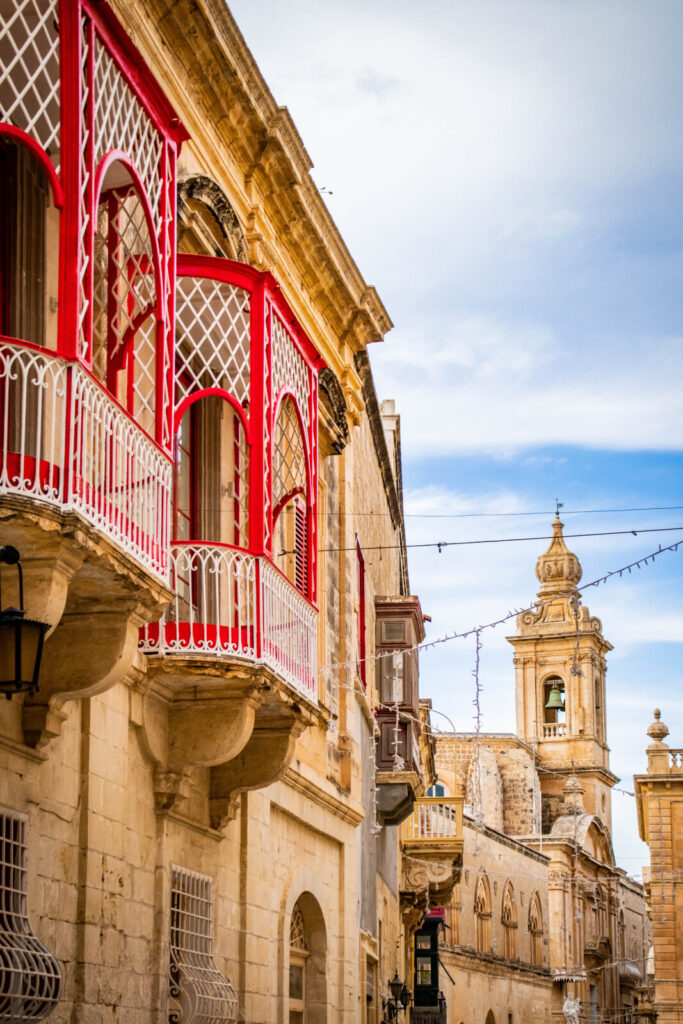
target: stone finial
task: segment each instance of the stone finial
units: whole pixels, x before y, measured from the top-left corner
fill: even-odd
[[[583,797],[585,790],[580,781],[576,775],[571,775],[567,780],[562,790],[564,799],[564,813],[573,814],[585,814],[585,809],[583,802]]]
[[[661,712],[659,708],[654,708],[654,720],[647,730],[647,735],[656,743],[661,743],[669,733],[669,730],[665,723],[661,722]]]
[[[563,529],[564,525],[557,515],[552,525],[553,536],[548,549],[538,558],[535,569],[537,577],[541,584],[539,595],[543,597],[553,594],[562,594],[575,589],[582,576],[582,568],[576,555],[567,549],[563,535]]]

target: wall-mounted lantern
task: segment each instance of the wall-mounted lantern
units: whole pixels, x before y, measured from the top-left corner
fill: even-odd
[[[45,634],[50,627],[46,624],[25,618],[23,591],[23,579],[19,551],[15,548],[9,545],[0,547],[0,564],[16,565],[19,579],[19,608],[9,607],[2,609],[1,575],[0,579],[0,691],[10,700],[15,693],[26,692],[31,696],[38,688],[38,677]]]
[[[388,982],[391,993],[391,998],[384,1000],[385,1020],[390,1021],[396,1021],[401,1010],[406,1011],[412,999],[412,995],[405,984],[399,977],[397,970],[393,979]]]

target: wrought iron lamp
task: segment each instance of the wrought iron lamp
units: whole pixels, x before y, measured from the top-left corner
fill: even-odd
[[[23,577],[18,549],[8,545],[0,548],[0,564],[16,565],[19,579],[19,608],[9,607],[2,609],[1,583],[0,578],[0,691],[10,700],[15,693],[26,692],[31,696],[38,688],[38,677],[45,634],[50,627],[44,623],[25,618],[23,591]]]
[[[393,978],[388,983],[391,994],[391,998],[385,1000],[384,1005],[386,1013],[385,1020],[390,1021],[396,1021],[401,1010],[405,1011],[413,998],[405,983],[399,978],[397,970]]]

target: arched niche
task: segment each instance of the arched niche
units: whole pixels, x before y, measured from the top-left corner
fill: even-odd
[[[236,213],[223,189],[210,177],[199,174],[186,177],[179,182],[177,191],[179,231],[179,252],[220,256],[247,263],[248,248],[246,238]]]

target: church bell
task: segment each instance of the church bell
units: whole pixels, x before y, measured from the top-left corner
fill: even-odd
[[[565,704],[559,687],[553,686],[550,691],[548,700],[545,706],[546,709],[564,711],[565,709]]]

